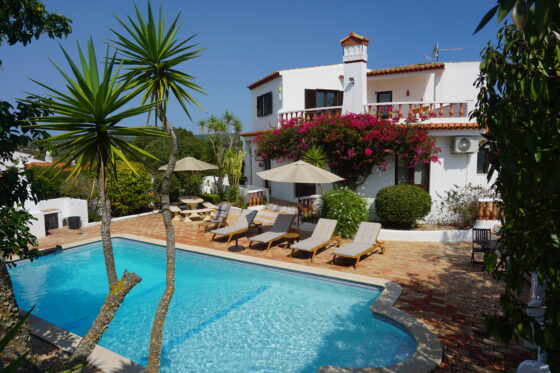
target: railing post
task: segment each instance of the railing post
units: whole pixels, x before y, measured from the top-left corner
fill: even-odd
[[[440,103],[439,113],[439,117],[443,117],[444,113],[443,107],[443,103]]]
[[[398,116],[401,117],[402,117],[402,106],[404,105],[400,104],[399,103],[399,107]]]
[[[464,113],[463,107],[463,103],[460,103],[459,106],[459,116],[462,117],[463,117]]]
[[[450,104],[450,108],[449,113],[450,117],[453,117],[454,115],[453,105],[455,104],[451,103]]]

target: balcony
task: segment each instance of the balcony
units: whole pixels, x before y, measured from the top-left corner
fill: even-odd
[[[470,109],[469,105],[470,101],[448,102],[437,102],[417,101],[415,102],[399,102],[377,103],[368,103],[365,107],[365,112],[379,118],[385,117],[386,118],[399,117],[401,122],[405,122],[408,117],[420,122],[430,122],[434,123],[443,122],[469,122],[468,114]]]
[[[329,116],[341,114],[342,110],[342,106],[333,106],[331,107],[325,107],[293,111],[279,112],[278,114],[279,118],[278,119],[280,124],[295,119],[303,123],[304,122],[312,120],[318,116],[330,115]]]
[[[437,102],[418,101],[414,102],[403,102],[369,103],[364,106],[364,112],[379,118],[389,118],[400,117],[399,122],[404,123],[409,117],[418,122],[431,123],[439,123],[452,122],[465,123],[469,122],[468,114],[471,109],[472,101],[442,102]],[[330,115],[338,115],[342,113],[342,106],[327,107],[290,111],[279,112],[278,117],[279,124],[295,119],[302,123],[312,120],[317,116]]]

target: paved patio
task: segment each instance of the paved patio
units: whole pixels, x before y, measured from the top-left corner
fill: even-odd
[[[302,254],[292,258],[287,255],[291,252],[284,243],[274,246],[267,254],[261,245],[243,250],[241,254],[339,270],[388,279],[399,283],[403,288],[403,293],[396,306],[422,320],[437,334],[444,349],[443,363],[438,371],[466,371],[487,372],[504,371],[513,372],[520,361],[532,357],[518,344],[504,345],[487,336],[484,327],[484,315],[500,309],[498,303],[501,286],[488,275],[480,271],[480,265],[472,267],[470,263],[470,243],[424,243],[391,241],[386,243],[386,255],[374,254],[361,262],[355,271],[350,262],[337,261],[337,265],[330,264],[332,247],[317,254],[314,264],[309,262],[308,255]],[[160,213],[113,222],[111,226],[112,233],[127,233],[165,240],[165,233]],[[197,233],[197,223],[174,222],[176,242],[210,248],[223,251],[228,249],[223,239],[211,241],[211,233]],[[51,231],[49,236],[40,240],[40,249],[58,245],[67,246],[71,243],[99,236],[99,225],[76,230],[60,229]],[[243,237],[238,244],[248,247],[248,240]]]

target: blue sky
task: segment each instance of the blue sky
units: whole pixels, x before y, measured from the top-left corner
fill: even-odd
[[[461,51],[441,52],[440,61],[466,61],[479,60],[480,51],[488,41],[493,40],[498,27],[493,21],[475,37],[471,34],[486,11],[495,4],[495,0],[450,1],[446,0],[341,1],[289,0],[278,2],[252,0],[248,1],[173,1],[151,1],[156,8],[161,4],[169,19],[181,11],[183,37],[198,33],[196,40],[205,49],[201,58],[185,63],[182,69],[197,78],[197,82],[206,89],[207,94],[195,96],[206,112],[194,106],[190,109],[192,121],[187,118],[176,103],[169,108],[169,118],[174,125],[198,132],[196,121],[212,114],[221,115],[227,108],[244,122],[244,130],[250,130],[251,111],[250,92],[245,86],[272,72],[281,69],[340,63],[343,58],[339,40],[352,31],[370,38],[368,68],[377,68],[423,62],[427,62],[422,54],[430,54],[436,41],[443,48],[465,48]],[[111,38],[109,27],[121,30],[113,15],[124,17],[133,13],[133,2],[128,0],[44,0],[46,8],[73,19],[73,31],[68,38],[59,41],[43,38],[26,46],[0,46],[0,58],[4,64],[4,69],[0,71],[0,98],[9,101],[25,96],[25,91],[40,93],[45,92],[28,79],[33,78],[56,88],[64,88],[64,82],[50,62],[49,58],[66,68],[58,42],[74,55],[76,42],[84,43],[91,36],[96,43],[98,55],[103,56],[105,49],[103,42]],[[147,1],[137,0],[140,9],[145,10]]]

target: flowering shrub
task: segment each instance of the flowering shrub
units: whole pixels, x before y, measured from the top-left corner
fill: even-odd
[[[294,160],[301,159],[304,152],[313,146],[320,146],[324,151],[327,157],[327,163],[332,171],[345,179],[344,183],[349,186],[354,187],[362,182],[371,172],[374,166],[385,167],[389,160],[397,156],[407,161],[412,168],[419,162],[439,161],[436,154],[439,150],[435,145],[435,141],[427,135],[427,132],[416,126],[397,124],[395,120],[380,119],[368,114],[349,114],[333,116],[320,116],[301,125],[297,118],[283,124],[280,128],[261,134],[254,140],[257,145],[257,156],[263,160],[281,159]]]
[[[430,195],[423,189],[417,186],[411,185],[393,185],[382,189],[376,194],[375,202],[376,214],[385,222],[398,227],[410,228],[420,219],[427,215],[430,211],[432,203]]]
[[[336,233],[344,237],[350,237],[356,232],[360,223],[368,220],[368,212],[366,206],[366,202],[355,192],[345,187],[342,187],[325,192],[322,197],[322,204],[320,210],[320,216],[324,218],[333,219],[338,221],[336,229]]]
[[[490,188],[483,186],[469,183],[465,186],[454,185],[454,187],[446,191],[441,196],[438,192],[436,196],[440,199],[439,206],[439,216],[442,222],[454,225],[460,228],[472,228],[478,216],[478,200],[482,198],[497,198],[496,192]]]

